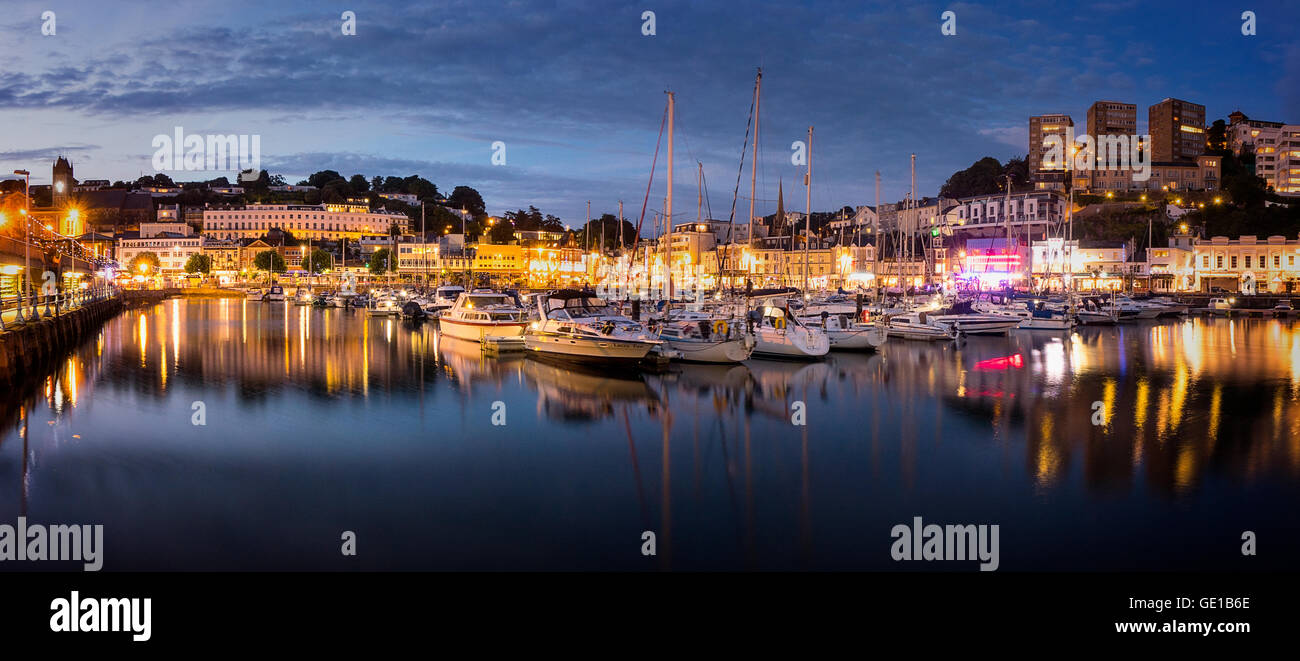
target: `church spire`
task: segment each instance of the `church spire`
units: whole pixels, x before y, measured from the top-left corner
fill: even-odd
[[[778,203],[774,222],[774,226],[779,232],[783,232],[785,219],[785,215],[783,201],[783,182],[779,181]]]

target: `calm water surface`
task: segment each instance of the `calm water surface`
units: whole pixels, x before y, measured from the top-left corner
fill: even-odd
[[[880,355],[837,354],[818,364],[754,361],[738,367],[674,366],[668,373],[617,377],[514,356],[484,358],[476,345],[439,337],[433,328],[341,310],[227,300],[175,300],[121,315],[66,358],[49,378],[5,395],[0,410],[0,522],[105,524],[105,569],[974,569],[973,563],[896,563],[890,559],[890,527],[921,515],[927,523],[998,523],[1002,570],[1288,569],[1300,548],[1300,330],[1290,321],[1206,319],[972,339],[961,345],[892,341]],[[1260,555],[1245,559],[1239,552],[1242,530],[1257,532]],[[640,555],[642,530],[658,533],[658,556]],[[358,556],[342,557],[340,533],[356,531]],[[806,427],[790,424],[795,402],[806,403]],[[201,402],[207,424],[194,425],[195,403]],[[491,424],[501,409],[507,424]]]

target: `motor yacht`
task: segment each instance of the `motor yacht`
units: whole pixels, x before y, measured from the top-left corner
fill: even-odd
[[[647,330],[642,324],[615,313],[593,292],[568,289],[555,292],[546,296],[539,307],[540,319],[530,323],[524,334],[525,349],[530,355],[609,365],[637,363],[662,345],[661,341]]]
[[[485,292],[460,293],[452,307],[442,312],[438,324],[440,332],[449,337],[478,342],[487,337],[521,337],[529,324],[525,312],[511,295],[489,291]]]

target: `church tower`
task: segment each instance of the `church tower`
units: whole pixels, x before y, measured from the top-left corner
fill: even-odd
[[[74,184],[73,173],[73,167],[65,157],[59,156],[53,166],[52,177],[53,206],[60,207],[66,203],[71,193]]]

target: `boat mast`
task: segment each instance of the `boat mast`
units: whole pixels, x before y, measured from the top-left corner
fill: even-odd
[[[667,177],[667,193],[665,205],[665,218],[667,233],[667,258],[666,262],[667,284],[667,297],[670,302],[674,297],[671,262],[672,258],[672,221],[674,142],[675,96],[674,92],[668,91],[668,122]]]
[[[812,159],[812,144],[813,128],[811,125],[808,129],[808,149],[807,170],[805,176],[806,198],[805,239],[804,264],[804,278],[803,289],[806,297],[808,295],[809,275],[809,246],[811,239],[811,181]]]
[[[1007,182],[1006,193],[1004,202],[1003,213],[1006,220],[1006,230],[1007,234],[1006,239],[1007,263],[1010,268],[1011,265],[1010,252],[1012,248],[1012,232],[1010,208],[1011,178],[1009,174],[1005,176]],[[1008,274],[1011,272],[1009,267]]]
[[[754,246],[754,216],[756,185],[756,174],[759,128],[759,116],[761,96],[761,84],[762,72],[760,66],[757,73],[755,86],[754,109],[754,128],[753,151],[751,158],[751,193],[749,203],[749,217],[748,242],[750,246]]]
[[[911,211],[908,215],[912,217],[910,222],[919,224],[916,216],[919,215],[918,208],[919,204],[916,195],[916,187],[915,166],[916,156],[913,152],[910,159],[911,185],[911,196],[910,201]],[[914,255],[914,246],[910,230],[907,237],[907,249],[908,261],[910,262]]]
[[[875,253],[872,267],[874,276],[880,275],[875,273],[882,258],[883,242],[879,234],[880,195],[881,175],[878,169],[875,174],[875,212],[873,215],[873,240],[875,248]],[[882,286],[880,277],[873,277],[877,284],[877,299],[881,299],[879,288]]]

